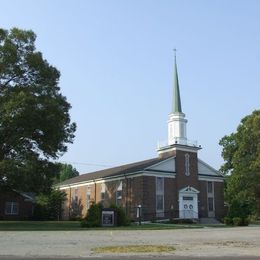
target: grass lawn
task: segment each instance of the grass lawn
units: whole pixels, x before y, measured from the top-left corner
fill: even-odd
[[[98,247],[91,250],[95,253],[116,253],[114,254],[123,253],[154,253],[171,252],[176,250],[173,246],[155,245],[132,245],[128,246],[118,246],[102,247]]]
[[[83,230],[80,226],[80,222],[76,221],[0,221],[0,231],[49,231],[54,230],[52,231],[59,230]]]
[[[178,229],[202,228],[209,227],[227,227],[223,225],[212,225],[190,224],[165,224],[155,223],[138,225],[132,224],[131,226],[121,227],[111,227],[89,228],[82,228],[79,221],[0,221],[0,231],[60,231],[69,231],[67,230],[76,231],[101,230],[155,230]]]

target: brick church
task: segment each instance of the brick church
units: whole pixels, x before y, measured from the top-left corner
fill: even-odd
[[[149,220],[173,218],[186,219],[214,218],[221,219],[224,214],[224,180],[222,175],[216,170],[198,158],[198,151],[202,148],[197,143],[187,139],[186,132],[187,119],[182,111],[177,69],[176,58],[175,59],[172,112],[169,114],[168,127],[168,142],[157,146],[158,157],[129,164],[81,175],[70,179],[63,182],[58,185],[59,189],[65,191],[67,195],[67,200],[64,205],[63,219],[68,219],[79,216],[84,217],[92,202],[102,203],[104,207],[108,207],[113,204],[123,207],[130,218],[134,221],[138,216],[138,207],[141,207],[142,217],[143,220]]]

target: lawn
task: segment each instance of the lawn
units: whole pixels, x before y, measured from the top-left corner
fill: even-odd
[[[173,246],[161,245],[130,245],[128,246],[119,246],[101,247],[97,247],[92,249],[93,252],[96,253],[112,253],[116,254],[121,253],[167,253],[172,252],[176,250]]]
[[[80,222],[76,221],[0,221],[0,231],[49,231],[54,230],[52,231],[59,230],[83,230],[80,226]]]
[[[86,228],[82,228],[79,221],[0,221],[0,231],[63,231],[61,230],[68,231],[79,231],[98,230],[102,231],[103,230],[154,230],[177,229],[201,228],[210,227],[226,227],[222,225],[211,225],[189,224],[159,224],[154,223],[139,225],[132,224],[132,225],[124,227],[114,227]]]

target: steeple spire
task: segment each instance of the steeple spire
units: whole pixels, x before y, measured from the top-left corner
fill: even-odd
[[[178,77],[177,67],[176,54],[176,49],[174,49],[174,57],[175,63],[174,74],[173,91],[173,98],[172,109],[172,113],[182,113],[181,102],[179,86]]]

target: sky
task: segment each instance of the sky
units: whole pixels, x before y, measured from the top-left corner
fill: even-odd
[[[182,107],[188,121],[187,128],[187,139],[197,140],[203,149],[199,151],[199,157],[218,170],[223,162],[219,142],[222,137],[235,131],[241,119],[260,106],[260,1],[255,0],[220,0],[216,1],[204,0],[73,0],[0,0],[0,27],[6,29],[14,27],[33,30],[37,34],[36,49],[43,53],[44,58],[61,72],[60,85],[61,91],[72,106],[70,113],[72,121],[78,125],[74,143],[68,146],[68,152],[61,157],[59,161],[72,164],[81,174],[110,167],[156,157],[157,142],[167,140],[167,120],[171,109],[173,77],[173,49],[177,48],[177,58]]]

